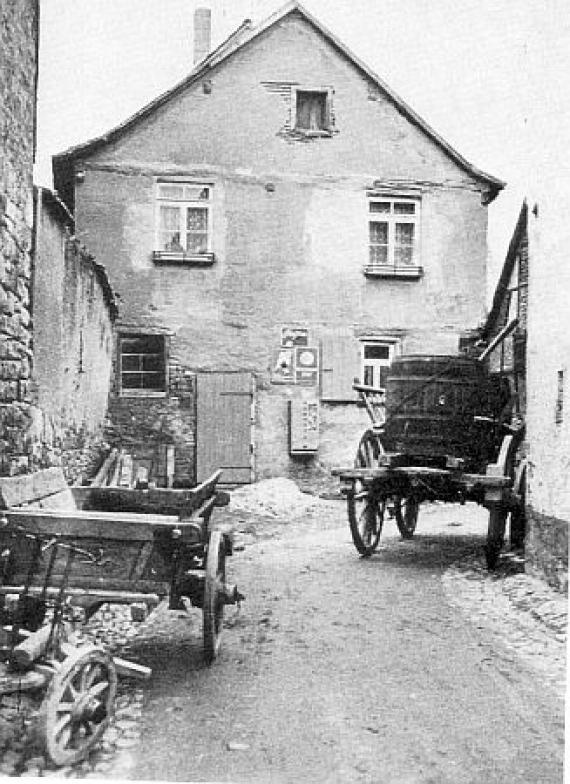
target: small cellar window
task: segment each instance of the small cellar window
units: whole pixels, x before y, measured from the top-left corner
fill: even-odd
[[[122,393],[126,394],[137,393],[164,393],[166,389],[166,376],[165,339],[164,335],[148,334],[138,334],[136,335],[122,335],[119,340],[120,388]]]

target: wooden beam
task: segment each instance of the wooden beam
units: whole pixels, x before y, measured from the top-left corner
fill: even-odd
[[[91,486],[100,486],[104,485],[112,465],[116,459],[118,452],[117,448],[113,448],[106,457],[91,483]]]

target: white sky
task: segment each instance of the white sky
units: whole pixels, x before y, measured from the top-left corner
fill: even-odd
[[[443,137],[474,165],[507,182],[508,186],[490,207],[491,289],[494,285],[523,199],[541,178],[541,166],[557,172],[557,160],[569,160],[570,127],[570,0],[305,0],[303,5],[365,62]],[[192,23],[196,5],[212,7],[213,47],[249,16],[256,23],[283,5],[282,0],[41,0],[40,67],[36,182],[51,186],[51,155],[110,129],[184,77],[192,69]]]

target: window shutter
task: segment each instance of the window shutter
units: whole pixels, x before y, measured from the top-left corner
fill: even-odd
[[[360,378],[361,371],[360,364],[360,343],[353,335],[339,331],[324,335],[322,339],[322,380],[321,399],[331,401],[354,401],[358,399],[357,393],[351,388],[355,378]]]

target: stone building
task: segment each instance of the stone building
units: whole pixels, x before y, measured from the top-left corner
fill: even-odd
[[[32,344],[30,305],[30,278],[32,258],[33,209],[33,165],[35,149],[36,99],[38,68],[38,0],[21,0],[21,2],[2,3],[0,7],[0,121],[2,144],[0,148],[0,444],[0,475],[29,469],[33,463],[32,445],[28,434],[37,419],[37,412],[32,405],[31,366]]]
[[[38,71],[38,0],[20,0],[0,4],[0,117],[2,141],[0,171],[0,476],[27,473],[52,464],[62,464],[68,479],[76,480],[98,462],[103,448],[102,434],[107,403],[116,307],[106,274],[73,238],[73,219],[62,203],[50,192],[40,188],[34,195],[33,176],[36,124],[36,94]]]
[[[107,134],[54,157],[55,188],[75,216],[77,233],[107,269],[122,302],[110,404],[111,436],[159,475],[171,474],[177,484],[189,484],[222,466],[226,481],[238,483],[279,474],[307,477],[333,464],[352,462],[356,444],[367,419],[351,386],[354,379],[382,388],[390,361],[397,352],[456,353],[461,340],[470,338],[485,316],[487,208],[504,184],[468,163],[314,17],[295,1],[255,28],[246,22],[218,48],[201,58],[187,78]]]

